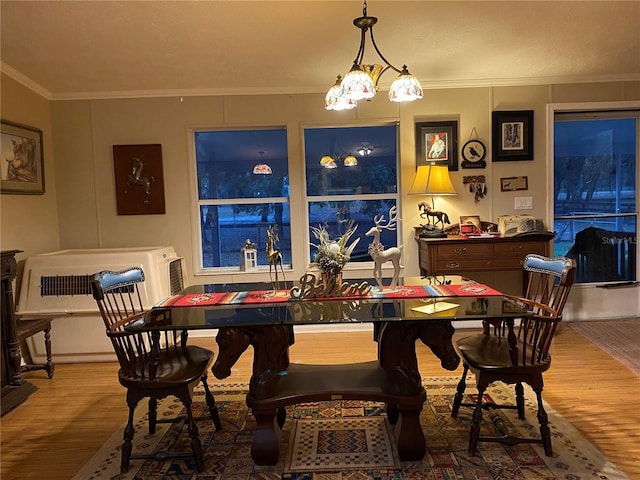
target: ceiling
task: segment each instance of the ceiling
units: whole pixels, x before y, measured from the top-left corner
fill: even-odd
[[[362,14],[361,1],[238,1],[21,1],[1,0],[1,70],[50,99],[97,98],[222,94],[325,93],[338,76],[349,69],[359,46],[359,31],[351,21]],[[426,88],[632,80],[640,80],[640,1],[395,1],[369,0],[368,15],[379,17],[374,31],[377,44],[385,57],[399,69],[405,63]],[[380,88],[387,88],[396,75],[387,72],[380,80]],[[367,45],[367,64],[377,59],[371,45]]]

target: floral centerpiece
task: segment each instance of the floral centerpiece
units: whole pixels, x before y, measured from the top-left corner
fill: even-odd
[[[325,226],[311,227],[312,233],[319,243],[313,244],[317,249],[314,260],[323,275],[323,279],[337,279],[341,273],[343,267],[347,264],[354,249],[360,239],[355,239],[352,243],[347,246],[349,240],[355,232],[358,229],[353,220],[349,220],[345,232],[338,238],[332,240]]]

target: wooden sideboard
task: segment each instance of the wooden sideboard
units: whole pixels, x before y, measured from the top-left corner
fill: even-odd
[[[19,343],[17,338],[13,291],[12,283],[17,273],[17,263],[14,255],[22,252],[18,250],[1,251],[1,313],[0,322],[2,336],[1,345],[1,416],[24,401],[36,390],[35,386],[24,380],[21,367],[21,357]]]
[[[551,232],[535,232],[512,237],[470,238],[465,238],[458,235],[449,236],[445,238],[422,238],[416,237],[419,247],[419,266],[421,275],[456,274],[467,272],[522,270],[523,260],[527,254],[532,253],[550,257],[550,242],[555,235]]]

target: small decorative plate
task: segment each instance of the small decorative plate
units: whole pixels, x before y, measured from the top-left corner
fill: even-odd
[[[462,148],[462,155],[463,159],[462,166],[464,168],[483,168],[487,165],[484,159],[486,155],[486,146],[479,140],[474,139],[466,142]]]
[[[477,140],[470,140],[465,143],[462,149],[462,155],[464,160],[471,162],[477,162],[483,160],[486,154],[486,150],[485,146],[481,141]]]

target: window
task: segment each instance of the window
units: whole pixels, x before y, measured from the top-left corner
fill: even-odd
[[[556,255],[565,255],[575,259],[578,264],[577,283],[635,281],[637,277],[637,197],[636,192],[639,116],[637,112],[626,112],[556,113],[554,131],[554,228],[557,233],[554,244]]]
[[[285,265],[291,265],[291,230],[289,210],[289,182],[287,148],[287,133],[285,128],[266,129],[210,131],[197,131],[194,135],[197,182],[197,201],[200,221],[201,265],[204,269],[223,267],[239,267],[241,259],[241,250],[247,240],[257,244],[258,265],[268,265],[264,247],[267,228],[271,225],[278,225],[279,245]]]
[[[308,222],[307,228],[310,244],[309,259],[313,260],[315,249],[312,244],[317,242],[310,230],[310,226],[324,225],[332,239],[342,235],[349,220],[353,220],[358,228],[350,240],[360,239],[351,257],[350,262],[372,261],[368,251],[372,237],[365,237],[366,232],[374,225],[374,216],[384,215],[385,222],[389,220],[389,210],[397,204],[398,157],[397,150],[397,124],[377,126],[332,128],[307,128],[304,132],[306,191]],[[389,247],[398,245],[398,229],[384,229],[379,240]]]

